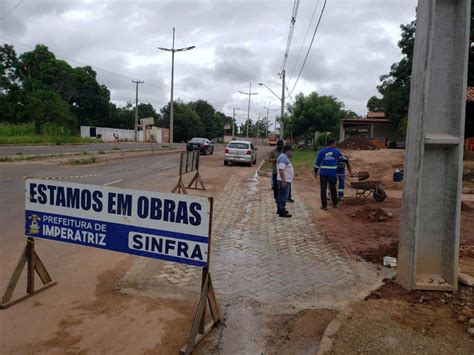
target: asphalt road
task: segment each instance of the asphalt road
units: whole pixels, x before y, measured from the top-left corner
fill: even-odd
[[[24,177],[67,177],[67,181],[99,185],[110,185],[120,187],[129,187],[146,189],[147,181],[153,181],[153,189],[159,190],[170,191],[170,186],[176,178],[178,173],[179,153],[137,157],[124,157],[99,164],[80,166],[74,166],[58,165],[50,160],[13,162],[0,164],[0,246],[1,244],[0,259],[4,261],[0,267],[0,279],[4,280],[4,272],[9,274],[12,270],[5,270],[4,265],[5,260],[17,260],[20,251],[25,242],[24,233]],[[76,252],[78,248],[67,248],[57,245],[63,243],[48,243],[54,256],[59,257]],[[167,185],[160,187],[160,181]]]
[[[101,151],[124,150],[151,150],[151,146],[150,143],[96,143],[92,144],[62,145],[45,145],[41,146],[35,145],[0,145],[0,156],[13,156],[22,154],[25,155],[43,155],[58,154],[75,153],[88,152],[88,153]],[[157,144],[153,144],[154,149],[156,149],[161,145]]]

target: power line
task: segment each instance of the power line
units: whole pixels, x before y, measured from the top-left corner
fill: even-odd
[[[10,14],[23,3],[24,0],[20,0],[16,5],[4,14],[1,17],[0,15],[0,20],[2,20],[8,16]]]
[[[305,35],[299,50],[295,61],[293,67],[291,71],[290,78],[292,78],[299,60],[305,43],[315,16],[317,8],[318,8],[320,1],[321,0],[318,0],[313,10],[312,15],[307,27]]]
[[[327,0],[325,0],[314,32],[311,41],[307,52],[301,68],[295,83],[290,93],[290,95],[292,94],[297,85],[300,78],[305,65],[310,52],[315,38],[317,32],[323,15],[325,11]]]

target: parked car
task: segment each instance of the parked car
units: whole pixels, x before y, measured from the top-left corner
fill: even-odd
[[[192,138],[187,144],[186,149],[187,151],[198,150],[200,151],[200,154],[211,155],[214,153],[214,148],[213,144],[209,139],[205,138]]]
[[[243,163],[249,166],[256,163],[257,159],[257,149],[251,142],[247,141],[233,141],[228,144],[225,150],[224,161],[224,165],[228,165],[230,163]]]

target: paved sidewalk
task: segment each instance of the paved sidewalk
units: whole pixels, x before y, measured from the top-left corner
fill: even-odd
[[[260,315],[272,314],[295,313],[300,310],[312,308],[342,309],[351,301],[365,296],[383,276],[375,266],[344,257],[330,247],[319,233],[311,218],[310,212],[295,188],[296,203],[287,206],[294,218],[284,219],[278,217],[268,179],[254,176],[246,178],[231,177],[223,192],[215,202],[211,256],[211,272],[219,302],[223,307],[227,326],[217,341],[221,353],[264,351],[264,342],[265,324],[259,324],[266,321]],[[150,262],[142,258],[129,273],[128,280],[137,283],[140,289],[151,288],[163,290],[167,284],[173,292],[199,290],[200,269],[176,264]],[[250,339],[254,339],[251,347],[246,343]]]

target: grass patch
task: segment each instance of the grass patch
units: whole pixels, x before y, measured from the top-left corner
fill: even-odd
[[[33,123],[17,124],[4,123],[0,123],[0,144],[54,144],[58,145],[72,143],[94,143],[96,140],[92,138],[82,138],[77,135],[72,135],[66,132],[64,128],[58,127],[52,124],[45,124],[42,129],[42,134],[34,134],[34,127]]]
[[[82,165],[93,164],[97,162],[97,158],[95,157],[89,157],[91,158],[77,159],[71,160],[70,159],[69,164],[74,165]]]
[[[273,164],[269,160],[265,160],[265,161],[260,170],[264,172],[272,172]]]
[[[0,158],[0,162],[9,162],[13,160],[9,157],[7,156],[1,156]]]
[[[295,150],[292,158],[291,159],[292,164],[295,170],[295,175],[300,175],[307,171],[313,171],[314,163],[316,155],[316,151],[310,149],[308,150]]]
[[[120,150],[122,149],[118,147],[114,147],[114,148],[111,149],[113,150]]]

